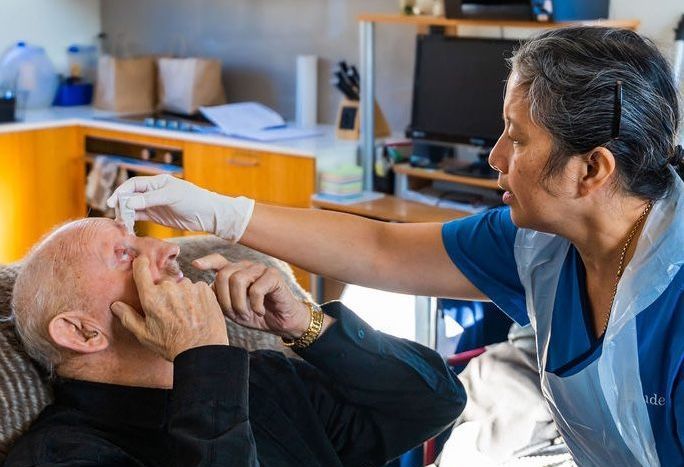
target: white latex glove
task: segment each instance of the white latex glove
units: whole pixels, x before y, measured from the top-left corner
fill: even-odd
[[[126,201],[126,207],[136,210],[135,220],[149,220],[170,227],[182,230],[201,231],[214,234],[234,243],[241,238],[251,218],[255,201],[245,197],[231,197],[217,194],[170,175],[163,175],[134,177],[119,186],[107,201],[109,207],[117,206],[119,195],[134,194]]]

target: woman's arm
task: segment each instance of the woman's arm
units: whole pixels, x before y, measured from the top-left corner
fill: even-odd
[[[397,224],[374,221],[352,215],[319,210],[287,208],[258,204],[244,197],[235,198],[214,193],[168,175],[159,175],[150,177],[135,177],[122,184],[107,201],[112,208],[123,199],[126,208],[136,210],[135,220],[150,220],[176,229],[209,232],[233,242],[239,241],[245,245],[292,263],[312,272],[345,282],[411,294],[480,300],[486,298],[454,265],[445,251],[441,236],[441,224]]]
[[[417,223],[403,224],[382,222],[342,213],[321,210],[289,208],[257,204],[250,221],[240,243],[298,266],[309,271],[347,283],[410,294],[467,299],[486,300],[485,296],[458,270],[449,257],[443,245],[441,234],[442,223]]]

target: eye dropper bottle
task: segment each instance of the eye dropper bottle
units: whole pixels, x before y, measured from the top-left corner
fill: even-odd
[[[120,195],[118,199],[118,203],[115,208],[116,220],[124,225],[128,233],[132,235],[134,234],[135,210],[127,207],[126,204],[129,198],[130,198],[134,195],[129,194],[127,195]]]

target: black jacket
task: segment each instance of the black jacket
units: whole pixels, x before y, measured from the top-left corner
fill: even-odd
[[[435,352],[417,344],[376,332],[337,301],[324,306],[324,312],[339,320],[310,347],[299,354],[306,360],[287,359],[282,353],[270,351],[247,352],[236,347],[210,346],[187,350],[174,360],[173,390],[128,387],[72,380],[60,380],[55,387],[55,402],[46,408],[9,454],[5,467],[44,466],[236,466],[359,467],[380,465],[443,430],[460,414],[465,403],[465,391]]]

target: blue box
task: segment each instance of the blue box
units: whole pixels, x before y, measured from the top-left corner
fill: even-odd
[[[609,0],[553,0],[550,2],[552,11],[550,13],[551,19],[558,22],[563,21],[606,19],[609,13]],[[547,6],[549,2],[542,0],[532,0],[533,10],[537,14],[537,8]]]
[[[54,106],[72,106],[87,105],[91,103],[93,95],[93,84],[89,83],[72,83],[64,82],[59,85],[53,104]]]

